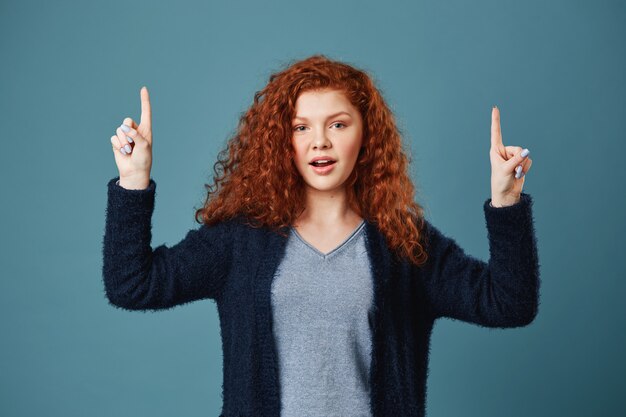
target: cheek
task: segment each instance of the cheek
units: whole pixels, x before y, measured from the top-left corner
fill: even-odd
[[[291,150],[292,158],[297,161],[299,158],[301,153],[299,152],[298,147],[295,142],[295,141],[292,140],[291,145]]]
[[[303,165],[307,165],[308,163],[306,160],[306,156],[303,151],[299,149],[297,145],[292,145],[293,147],[293,152],[292,152],[294,164],[300,169]]]
[[[350,156],[352,158],[357,158],[361,147],[361,145],[360,141],[356,140],[347,145],[345,150],[345,154]]]

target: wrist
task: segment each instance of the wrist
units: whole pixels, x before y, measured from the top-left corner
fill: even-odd
[[[143,175],[137,175],[139,176],[121,177],[121,175],[117,183],[117,184],[123,188],[131,190],[142,190],[148,188],[150,181],[150,177]]]
[[[493,195],[490,204],[492,207],[499,208],[504,207],[511,206],[520,202],[521,198],[521,196],[515,197],[493,197]]]

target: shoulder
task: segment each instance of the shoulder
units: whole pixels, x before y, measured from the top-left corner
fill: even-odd
[[[435,264],[452,248],[458,246],[456,240],[451,236],[445,233],[433,224],[430,220],[424,219],[422,231],[421,241],[424,245],[424,249],[428,256],[427,265]]]
[[[267,234],[270,229],[262,225],[256,225],[247,217],[241,214],[232,218],[220,221],[213,224],[201,224],[199,229],[204,236],[209,239],[219,238],[228,241],[235,241],[239,240],[250,239],[254,236]]]

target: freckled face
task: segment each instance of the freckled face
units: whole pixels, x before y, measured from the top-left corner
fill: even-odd
[[[337,90],[323,90],[302,92],[296,102],[295,116],[292,122],[292,142],[295,153],[295,163],[309,190],[327,191],[340,190],[354,168],[362,142],[362,118],[358,109],[354,107],[343,93]],[[318,156],[327,156],[336,161],[330,171],[323,173],[317,172],[310,163],[313,158]]]

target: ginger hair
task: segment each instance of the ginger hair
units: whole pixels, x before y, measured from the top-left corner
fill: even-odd
[[[428,258],[423,245],[424,209],[414,201],[414,186],[407,171],[410,161],[403,149],[402,138],[396,124],[394,116],[368,74],[346,63],[331,59],[323,55],[312,55],[270,75],[268,84],[254,95],[254,102],[240,117],[236,131],[219,154],[214,166],[213,185],[205,184],[207,195],[202,208],[196,210],[195,217],[197,222],[209,225],[242,216],[248,225],[254,227],[268,227],[284,236],[280,229],[292,225],[305,208],[305,184],[294,163],[295,153],[292,144],[292,120],[295,116],[295,104],[300,94],[305,91],[340,90],[360,112],[363,120],[363,135],[362,146],[355,167],[345,183],[349,206],[363,218],[377,226],[384,236],[389,249],[418,266],[423,265]]]

